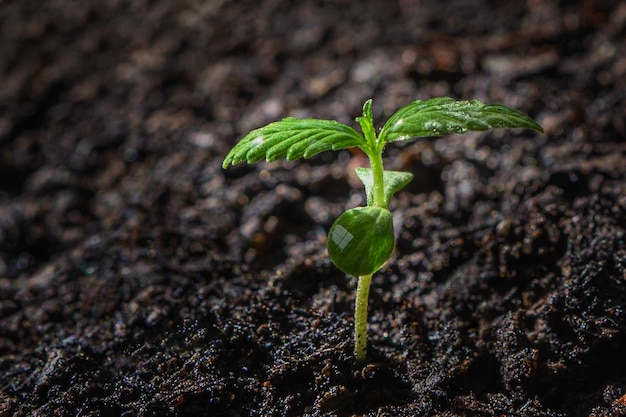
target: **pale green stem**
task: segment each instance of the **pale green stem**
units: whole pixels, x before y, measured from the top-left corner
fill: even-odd
[[[367,349],[367,321],[368,299],[372,274],[358,277],[355,307],[355,323],[354,340],[355,344],[354,353],[357,364],[361,365],[365,362]]]
[[[357,365],[361,366],[365,363],[367,351],[367,333],[368,311],[368,301],[372,274],[360,276],[358,278],[355,306],[354,353]],[[365,149],[370,161],[373,178],[373,206],[386,208],[384,190],[384,173],[382,155],[382,145],[378,145],[376,135],[371,120],[367,120],[363,119],[360,123],[369,146]]]
[[[379,207],[388,209],[385,203],[384,188],[384,171],[382,157],[382,151],[379,151],[369,155],[373,178],[373,205]]]

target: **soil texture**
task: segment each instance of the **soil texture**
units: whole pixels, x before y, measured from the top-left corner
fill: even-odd
[[[283,1],[273,0],[101,1],[95,2],[19,0],[0,4],[0,416],[419,416],[612,417],[626,414],[626,3],[616,0],[543,1]],[[352,317],[356,279],[340,272],[328,259],[325,242],[328,228],[345,209],[366,203],[353,169],[366,161],[355,151],[327,152],[311,159],[221,169],[224,154],[249,130],[286,116],[332,119],[354,126],[364,101],[371,98],[378,127],[400,106],[436,95],[505,104],[532,116],[546,129],[544,134],[518,129],[454,135],[387,146],[384,157],[386,169],[412,171],[416,177],[392,202],[397,240],[392,260],[374,277],[370,294],[368,359],[365,367],[355,367],[352,354]]]

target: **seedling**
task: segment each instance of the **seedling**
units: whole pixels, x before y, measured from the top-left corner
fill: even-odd
[[[302,119],[289,117],[252,131],[242,138],[227,155],[223,162],[223,168],[243,162],[254,163],[264,159],[268,162],[283,158],[290,160],[311,157],[326,150],[338,150],[355,147],[361,149],[369,159],[371,168],[356,168],[356,174],[364,185],[368,206],[349,209],[340,216],[330,228],[327,241],[328,253],[334,264],[345,273],[358,277],[355,309],[354,352],[357,364],[363,364],[366,358],[367,338],[367,308],[369,291],[372,275],[380,269],[389,258],[394,248],[395,239],[389,206],[392,196],[408,184],[413,178],[412,173],[384,170],[382,156],[385,145],[391,142],[408,140],[421,137],[436,137],[451,133],[463,133],[467,131],[484,131],[496,128],[528,128],[543,132],[541,126],[524,114],[502,105],[487,105],[477,100],[459,101],[446,97],[441,97],[422,101],[418,100],[400,109],[389,118],[377,135],[374,127],[371,99],[364,103],[362,116],[355,118],[362,130],[362,135],[350,127],[332,120]]]

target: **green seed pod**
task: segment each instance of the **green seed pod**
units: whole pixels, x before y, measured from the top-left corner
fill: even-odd
[[[389,210],[383,208],[369,206],[353,208],[343,213],[332,226],[329,233],[327,243],[330,258],[338,268],[347,274],[358,276],[371,274],[379,270],[391,255],[394,247],[394,238],[392,216]]]

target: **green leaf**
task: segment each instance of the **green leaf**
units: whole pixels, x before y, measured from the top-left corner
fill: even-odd
[[[360,125],[365,138],[371,137],[375,137],[375,130],[373,124],[372,99],[368,99],[363,106],[362,116],[358,117],[355,119]]]
[[[346,274],[358,276],[371,274],[379,270],[389,258],[394,248],[394,238],[392,216],[388,210],[378,207],[368,207],[353,208],[343,213],[332,226],[329,232],[327,244],[329,255],[334,264]]]
[[[243,162],[254,163],[264,159],[268,162],[283,158],[294,160],[302,157],[307,158],[327,150],[338,150],[353,147],[358,147],[364,144],[363,136],[350,127],[335,121],[314,119],[301,119],[289,117],[252,131],[242,138],[227,155],[223,162],[223,168]]]
[[[386,142],[405,140],[418,137],[441,136],[450,133],[463,133],[469,130],[476,131],[483,131],[496,128],[528,128],[543,132],[542,127],[529,117],[522,113],[502,105],[493,104],[487,105],[478,100],[466,101],[457,101],[448,97],[442,97],[422,101],[418,100],[400,109],[386,122],[379,135],[379,140]]]
[[[359,121],[360,119],[364,119],[368,120],[373,121],[372,103],[372,99],[369,99],[365,102],[364,103],[361,117],[357,117],[356,120]]]
[[[383,183],[385,199],[385,204],[388,208],[392,197],[397,191],[398,191],[405,187],[413,178],[413,174],[408,172],[396,171],[389,171],[385,170],[383,173]],[[373,204],[373,185],[374,183],[372,169],[370,168],[365,168],[359,167],[355,169],[357,176],[364,185],[367,198],[368,207]]]

